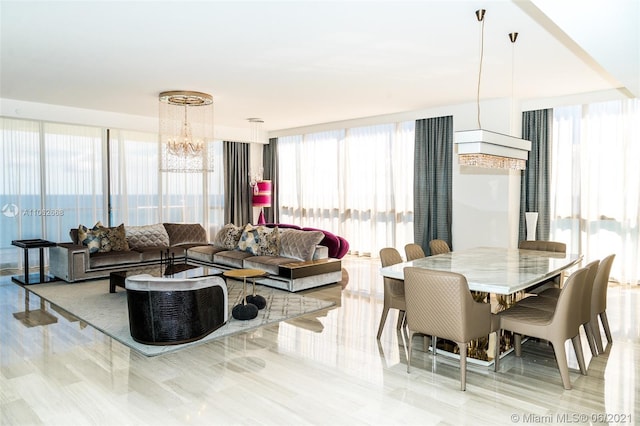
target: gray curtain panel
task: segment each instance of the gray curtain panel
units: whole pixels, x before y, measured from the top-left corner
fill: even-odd
[[[430,256],[429,243],[432,239],[443,239],[452,247],[452,235],[451,231],[452,215],[452,166],[453,144],[453,116],[447,116],[417,120],[415,127],[414,190],[414,241],[422,247],[426,254]]]
[[[526,231],[525,212],[538,212],[538,219],[536,233],[536,240],[548,240],[550,233],[550,149],[553,113],[553,109],[543,109],[545,110],[527,111],[523,112],[522,121],[522,138],[531,141],[532,146],[525,169],[522,173],[521,182],[519,241],[526,240]]]
[[[264,179],[272,181],[272,208],[264,208],[265,218],[266,223],[279,223],[279,210],[278,193],[279,189],[278,180],[278,138],[269,138],[269,144],[263,146],[263,159]]]
[[[225,223],[231,223],[241,226],[252,222],[252,209],[251,188],[249,184],[249,168],[250,148],[249,144],[235,142],[223,141],[224,169],[224,174],[225,178],[224,187],[224,197],[225,205],[224,217]]]

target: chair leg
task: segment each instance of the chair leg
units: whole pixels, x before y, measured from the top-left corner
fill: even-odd
[[[606,313],[606,311],[604,311],[600,313],[600,317],[602,322],[605,333],[608,343],[612,343],[612,337]]]
[[[432,336],[431,344],[432,346],[432,353],[434,357],[436,356],[437,352],[436,350],[437,346],[437,338],[436,336]]]
[[[583,326],[587,339],[591,353],[593,357],[597,357],[598,356],[598,352],[595,343],[594,335],[592,325],[591,327],[591,322],[586,322],[588,323],[583,324]]]
[[[591,324],[592,322],[592,328],[594,339],[595,344],[598,352],[600,354],[604,353],[604,351],[598,318],[598,314],[594,314],[596,315],[592,315]]]
[[[516,358],[521,356],[521,343],[522,337],[520,334],[516,333],[514,333],[514,350]]]
[[[412,340],[414,333],[410,329],[408,334],[407,363],[407,372],[409,375],[410,371],[411,356],[412,348]]]
[[[389,307],[388,306],[384,306],[381,318],[377,335],[377,339],[379,340],[381,336],[386,320],[389,311]]]
[[[496,331],[496,340],[494,356],[494,372],[497,372],[499,367],[500,353],[500,344],[501,330],[499,329],[497,330]]]
[[[426,335],[424,335],[423,338],[423,349],[426,354],[430,345],[430,336]]]
[[[406,315],[405,311],[400,310],[399,312],[397,325],[397,329],[400,330],[404,325],[406,321]]]
[[[568,366],[564,342],[552,342],[552,344],[560,373],[564,389],[569,390],[571,389],[571,385]]]
[[[581,339],[579,334],[578,334],[572,338],[572,342],[579,366],[580,371],[582,375],[587,375],[587,371],[582,348]]]
[[[460,355],[460,376],[461,390],[464,391],[466,390],[466,374],[467,352],[467,347],[468,347],[467,343],[458,343]]]

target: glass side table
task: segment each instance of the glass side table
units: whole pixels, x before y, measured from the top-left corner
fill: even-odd
[[[54,242],[41,239],[28,239],[24,240],[12,240],[12,245],[22,248],[24,252],[24,276],[12,276],[12,281],[24,285],[43,283],[57,281],[58,279],[52,276],[45,274],[44,257],[44,248],[56,246],[57,244]],[[29,274],[29,249],[39,249],[39,273]]]

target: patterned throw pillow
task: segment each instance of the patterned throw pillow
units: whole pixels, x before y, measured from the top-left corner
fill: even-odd
[[[254,255],[258,255],[259,251],[259,243],[260,239],[258,227],[254,227],[252,224],[247,224],[244,228],[238,243],[238,250],[248,252]]]
[[[270,228],[263,226],[254,226],[250,224],[247,224],[244,229],[238,243],[238,249],[258,256],[267,255],[278,255],[279,251],[279,230],[276,228]]]
[[[270,228],[265,228],[265,233],[261,236],[261,240],[263,240],[263,244],[260,245],[261,249],[261,255],[270,256],[278,256],[280,251],[280,232],[278,227]]]
[[[233,250],[237,248],[240,239],[244,228],[233,224],[226,224],[217,234],[214,240],[213,244],[218,247],[224,248],[228,250]]]
[[[124,223],[114,228],[108,228],[103,226],[101,222],[97,222],[93,228],[89,229],[82,225],[78,225],[78,238],[81,244],[89,247],[89,253],[117,251],[128,251],[129,247],[126,239]]]
[[[102,237],[103,240],[101,245],[105,248],[105,251],[130,251],[126,237],[124,224],[122,224],[117,227],[111,228],[103,228],[104,230]]]
[[[90,253],[95,253],[101,251],[101,241],[103,232],[100,230],[104,229],[100,221],[98,221],[91,230],[85,226],[80,224],[78,227],[78,239],[81,244],[87,246]]]

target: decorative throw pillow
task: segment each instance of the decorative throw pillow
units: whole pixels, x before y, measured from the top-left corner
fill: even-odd
[[[260,251],[260,232],[259,228],[264,228],[260,226],[256,227],[248,223],[243,230],[240,238],[238,242],[238,250],[248,252],[254,255],[259,255]]]
[[[324,233],[320,231],[306,231],[291,229],[283,230],[280,240],[280,255],[284,257],[288,257],[304,261],[312,260],[316,247],[316,245],[320,243],[324,237]]]
[[[109,249],[105,251],[129,251],[130,249],[126,238],[125,227],[123,223],[117,227],[109,228],[104,228],[105,230],[103,237],[106,241],[102,241],[102,246],[106,248],[108,245]]]
[[[168,234],[163,224],[154,224],[152,225],[130,226],[125,227],[125,232],[129,247],[132,250],[142,249],[150,247],[170,247],[170,242]]]
[[[233,250],[237,248],[240,239],[244,228],[233,224],[226,224],[217,234],[214,240],[213,244],[218,247],[224,248],[228,250]]]
[[[100,251],[101,247],[102,231],[103,227],[100,221],[98,221],[91,230],[85,226],[81,224],[78,227],[78,241],[83,245],[88,247],[90,253],[95,253]]]
[[[261,256],[275,256],[279,254],[280,248],[280,240],[278,228],[271,228],[263,226],[254,226],[248,223],[243,230],[238,245],[239,250],[248,252],[254,255]]]
[[[270,256],[278,256],[280,251],[280,232],[278,227],[270,228],[264,227],[264,234],[261,235],[261,239],[260,250],[261,255]]]

